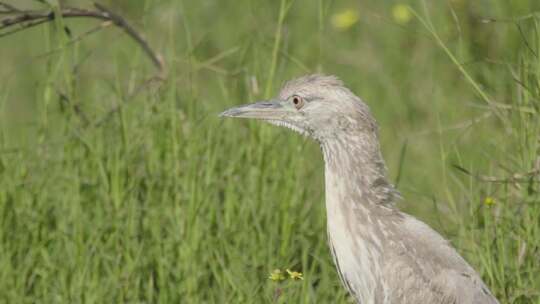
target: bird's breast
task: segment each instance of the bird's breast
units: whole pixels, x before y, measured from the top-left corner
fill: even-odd
[[[373,238],[375,234],[371,232],[373,219],[370,214],[369,210],[357,202],[349,201],[356,196],[350,196],[350,190],[343,188],[344,183],[339,180],[342,178],[331,173],[326,175],[326,195],[327,225],[329,242],[337,269],[344,285],[358,301],[364,304],[375,303],[376,291],[382,288],[380,279],[381,273],[380,268],[381,248],[379,247],[380,241]]]

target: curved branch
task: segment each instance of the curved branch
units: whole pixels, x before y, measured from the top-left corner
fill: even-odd
[[[92,18],[111,22],[116,26],[121,29],[137,43],[144,51],[151,60],[155,67],[159,70],[160,78],[166,78],[166,69],[162,56],[153,50],[148,42],[121,16],[113,12],[101,4],[94,3],[95,10],[68,7],[60,8],[60,13],[63,18]],[[54,20],[56,16],[54,10],[22,10],[1,1],[0,2],[0,8],[4,8],[0,12],[8,17],[0,19],[0,37],[9,35],[19,31],[33,27]]]

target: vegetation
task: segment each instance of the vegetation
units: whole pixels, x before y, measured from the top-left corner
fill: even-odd
[[[399,207],[429,223],[449,239],[483,277],[502,303],[540,303],[540,16],[538,0],[434,1],[381,1],[329,0],[231,1],[113,0],[103,3],[131,22],[163,56],[168,73],[163,80],[152,78],[156,68],[141,48],[121,30],[91,19],[65,18],[0,38],[0,293],[0,303],[347,303],[326,244],[322,157],[317,144],[281,129],[246,121],[221,121],[216,115],[225,108],[275,95],[283,81],[313,71],[337,75],[369,104],[380,125],[382,147],[390,174],[404,197]],[[11,1],[26,8],[59,10],[54,1]],[[64,1],[67,6],[90,7],[89,1]],[[296,281],[287,277],[296,272]]]

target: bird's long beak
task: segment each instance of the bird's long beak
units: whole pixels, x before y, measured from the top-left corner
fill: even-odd
[[[292,112],[286,105],[286,103],[277,99],[271,99],[273,100],[268,100],[240,106],[229,109],[223,112],[218,116],[223,117],[229,117],[246,118],[268,120],[282,120],[286,116]]]

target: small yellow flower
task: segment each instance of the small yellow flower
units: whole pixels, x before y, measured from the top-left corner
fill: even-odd
[[[410,7],[407,5],[402,4],[398,4],[393,6],[392,11],[392,15],[395,22],[399,24],[404,25],[408,23],[412,18],[412,13]]]
[[[348,9],[338,13],[332,15],[331,19],[331,23],[334,28],[340,30],[346,30],[348,29],[357,23],[359,19],[359,15],[357,11],[352,9]]]
[[[489,196],[484,199],[484,204],[488,206],[495,204],[495,199],[491,197],[489,197]]]
[[[269,276],[269,279],[273,281],[282,281],[286,279],[286,278],[283,272],[279,269],[276,269],[272,271]]]
[[[290,269],[286,269],[287,273],[288,273],[290,278],[294,280],[303,280],[303,274],[301,272],[291,271]]]

